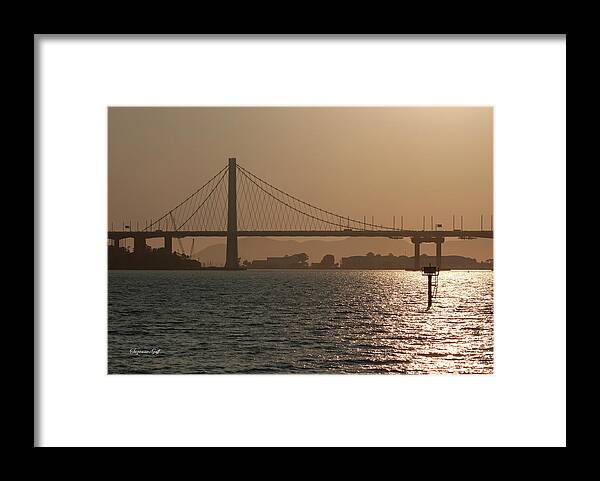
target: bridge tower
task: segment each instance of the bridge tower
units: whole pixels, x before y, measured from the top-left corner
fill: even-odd
[[[236,173],[237,169],[236,164],[236,158],[229,158],[228,171],[228,211],[227,234],[226,257],[225,269],[230,270],[235,270],[239,269],[238,256],[237,229],[237,200]]]

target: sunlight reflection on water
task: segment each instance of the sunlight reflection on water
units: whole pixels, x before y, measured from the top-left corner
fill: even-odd
[[[427,311],[427,281],[419,272],[391,271],[250,270],[238,272],[210,271],[109,271],[109,322],[108,367],[110,373],[493,373],[493,273],[489,271],[444,271],[440,273],[438,291],[432,309]],[[131,354],[131,349],[161,349],[158,353]]]

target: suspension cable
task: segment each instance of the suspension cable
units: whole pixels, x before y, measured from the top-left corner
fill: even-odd
[[[144,229],[145,232],[151,227],[158,223],[164,219],[175,210],[181,206],[194,196],[203,189],[209,184],[225,170],[229,167],[226,165],[215,175],[208,181],[193,193],[175,207],[170,210],[157,220],[153,222]]]
[[[223,174],[219,180],[212,189],[208,195],[204,200],[194,211],[176,230],[177,231],[187,223],[198,211],[207,201],[211,196],[215,190],[220,184],[225,176],[225,172]]]
[[[244,173],[247,174],[282,194],[295,200],[303,204],[326,214],[355,223],[355,224],[381,228],[387,230],[394,230],[393,228],[375,224],[355,220],[320,208],[293,196],[279,189],[255,175],[238,164],[235,165]],[[345,227],[344,225],[322,220],[321,218],[315,217],[293,208],[293,207],[274,196],[270,194],[269,195],[283,203],[289,207],[299,212],[318,220],[329,223],[336,226]],[[351,230],[361,230],[359,229],[351,228]],[[265,192],[265,189],[260,188]],[[253,183],[258,186],[254,181]],[[253,180],[249,178],[249,180]]]
[[[266,190],[261,186],[257,184],[254,180],[247,176],[243,170],[242,174],[251,182],[255,185],[262,191],[277,201],[285,205],[291,209],[301,214],[311,218],[318,221],[338,227],[344,227],[343,224],[339,224],[319,218],[310,214],[304,212],[292,206],[283,200],[278,198],[271,193]]]

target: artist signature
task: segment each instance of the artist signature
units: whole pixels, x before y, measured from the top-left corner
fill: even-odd
[[[149,349],[145,349],[131,348],[128,352],[132,355],[140,356],[138,355],[159,355],[161,351],[161,349],[155,348]]]

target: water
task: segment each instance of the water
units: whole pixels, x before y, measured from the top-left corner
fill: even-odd
[[[418,272],[384,271],[249,270],[236,272],[214,271],[109,271],[108,373],[491,373],[493,369],[493,274],[489,271],[441,271],[439,278],[439,288],[432,309],[427,311],[427,279]]]

